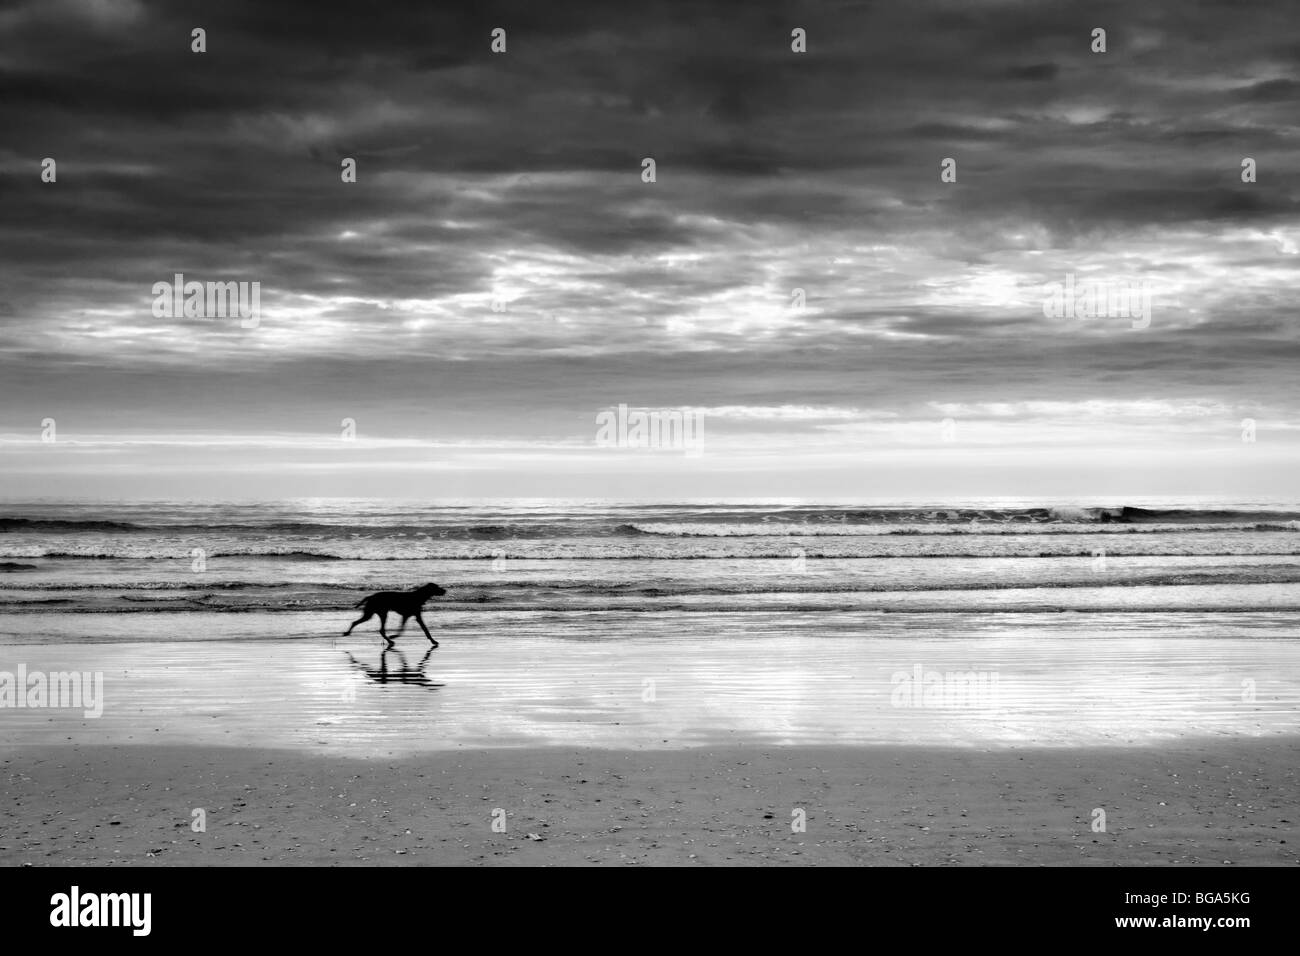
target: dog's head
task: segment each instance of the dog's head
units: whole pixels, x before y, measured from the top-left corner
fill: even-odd
[[[422,599],[427,599],[430,597],[445,595],[446,590],[434,583],[431,582],[424,585],[417,590],[417,593],[421,595]]]

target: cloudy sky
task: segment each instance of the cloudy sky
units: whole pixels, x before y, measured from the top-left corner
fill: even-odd
[[[1300,450],[1296,307],[1300,253],[1300,13],[1293,3],[1027,3],[469,3],[361,4],[35,0],[0,9],[0,494],[7,496],[275,497],[316,495],[698,497],[1292,494]],[[616,405],[703,411],[704,453],[596,447],[596,415]],[[188,280],[260,282],[260,322],[153,314],[153,286],[179,272]],[[1044,315],[1044,285],[1069,277],[1107,291],[1140,286],[1151,296],[1147,318]],[[807,53],[791,51],[792,29],[806,30]],[[207,53],[191,52],[193,28],[205,29]],[[341,161],[356,159],[357,182],[342,182]],[[1105,54],[1091,52],[1095,27],[1107,30]],[[1245,157],[1256,160],[1257,182],[1241,182]],[[956,182],[941,182],[943,159],[956,160]],[[506,52],[492,52],[492,29],[506,30]],[[41,181],[44,158],[56,160],[56,182]],[[643,159],[655,159],[655,183],[643,182]]]

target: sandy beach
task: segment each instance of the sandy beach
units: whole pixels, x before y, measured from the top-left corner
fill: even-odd
[[[1283,739],[1160,749],[983,750],[923,747],[735,747],[671,751],[520,749],[428,754],[397,760],[350,759],[279,750],[202,747],[42,747],[11,751],[0,758],[4,787],[0,862],[9,865],[477,865],[694,864],[987,865],[1294,864],[1300,862],[1296,802],[1300,739]],[[1092,832],[1093,810],[1106,809],[1107,832]],[[807,832],[791,832],[795,809],[806,811]],[[196,808],[206,811],[206,833],[190,830]],[[505,833],[491,829],[495,810],[504,810]]]
[[[114,506],[110,531],[78,509],[11,521],[0,551],[38,564],[0,584],[0,865],[426,864],[1295,865],[1300,751],[1299,567],[1289,534],[1270,530],[1276,512],[1164,511],[1091,512],[995,507],[963,512],[714,508],[576,506],[570,509],[405,508],[374,515],[374,505],[165,509]],[[413,624],[387,652],[372,621],[343,637],[364,594],[427,578],[447,587],[427,608],[436,651]],[[185,557],[191,540],[204,540],[213,558],[197,572]],[[70,688],[76,674],[83,694],[37,695],[32,686]]]
[[[910,636],[720,633],[703,642],[662,622],[653,632],[576,640],[522,626],[509,634],[442,633],[444,646],[423,660],[420,641],[407,637],[384,659],[370,636],[351,641],[269,640],[7,645],[0,668],[104,673],[103,712],[96,718],[67,707],[0,711],[0,864],[698,864],[1296,864],[1300,739],[1294,732],[1299,670],[1294,641],[1214,637],[1187,627],[1182,638],[1025,631],[1021,621],[1002,634]],[[982,673],[998,679],[934,699],[898,691],[925,674]],[[207,832],[190,830],[195,809],[204,810]],[[796,809],[806,814],[806,832],[792,831]],[[1091,829],[1097,809],[1105,811],[1105,832]],[[1253,699],[1243,698],[1242,681],[1255,681]]]

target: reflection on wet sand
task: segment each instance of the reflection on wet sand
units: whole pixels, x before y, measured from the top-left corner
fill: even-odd
[[[395,647],[387,647],[379,653],[379,666],[369,667],[349,652],[344,652],[351,663],[370,680],[380,684],[396,683],[401,684],[412,684],[423,687],[437,688],[445,685],[433,682],[426,674],[424,670],[435,648],[430,646],[415,667],[410,666],[404,653]],[[400,663],[395,667],[389,667],[390,658]]]
[[[1155,637],[1097,630],[1016,626],[970,634],[884,636],[886,629],[852,635],[728,630],[706,635],[665,630],[575,640],[539,629],[457,634],[413,663],[400,647],[383,653],[367,641],[231,641],[0,645],[0,670],[103,672],[103,717],[87,720],[80,710],[0,709],[0,748],[33,744],[166,744],[286,747],[335,754],[381,756],[464,748],[559,746],[640,749],[671,749],[746,743],[783,746],[904,744],[961,747],[1115,747],[1195,739],[1273,736],[1296,732],[1300,703],[1300,641],[1275,635],[1217,637],[1183,628],[1180,636]]]

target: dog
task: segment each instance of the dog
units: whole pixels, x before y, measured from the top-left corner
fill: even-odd
[[[414,617],[434,649],[440,645],[431,635],[422,617],[422,607],[432,597],[445,595],[445,589],[432,582],[410,591],[393,591],[379,592],[368,596],[353,606],[363,608],[363,615],[344,632],[345,637],[358,625],[378,614],[380,619],[380,633],[390,647],[395,641],[386,634],[386,619],[389,611],[399,615],[402,621],[397,634],[401,634],[410,618]]]

